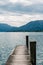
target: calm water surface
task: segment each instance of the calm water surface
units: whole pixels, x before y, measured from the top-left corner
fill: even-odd
[[[37,64],[35,65],[43,65],[43,31],[42,33],[38,32],[40,33],[36,32],[0,32],[0,65],[5,65],[6,62],[11,52],[15,47],[17,45],[25,45],[26,43],[26,39],[25,38],[27,34],[29,37],[30,42],[31,41],[35,40],[37,42],[36,47],[36,56]]]

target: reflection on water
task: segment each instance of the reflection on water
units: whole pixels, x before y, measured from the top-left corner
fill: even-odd
[[[0,31],[0,65],[4,65],[8,58],[11,52],[15,47],[17,45],[25,45],[26,43],[26,42],[25,38],[27,34],[29,37],[29,41],[35,40],[37,42],[36,51],[37,55],[36,53],[37,64],[35,65],[43,65],[43,33],[39,33],[31,32],[32,33],[28,32],[8,32],[10,33],[6,32],[8,33],[3,32],[2,34]]]

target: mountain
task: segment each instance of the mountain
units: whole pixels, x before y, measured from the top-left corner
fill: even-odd
[[[27,24],[20,27],[14,27],[7,24],[2,24],[1,22],[0,27],[0,32],[43,32],[43,20],[35,20],[37,21],[32,21],[28,23]]]
[[[37,21],[32,21],[23,26],[22,25],[19,29],[19,31],[23,31],[24,33],[24,31],[31,32],[37,32],[41,31],[39,32],[43,31],[43,20],[35,20]]]
[[[1,23],[0,26],[0,32],[12,32],[17,30],[17,28],[15,27],[13,27],[7,24]]]

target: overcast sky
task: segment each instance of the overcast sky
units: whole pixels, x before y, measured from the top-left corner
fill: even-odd
[[[43,20],[43,0],[0,0],[0,23],[6,23],[10,25],[16,26],[20,26],[25,24],[31,21],[36,20]]]

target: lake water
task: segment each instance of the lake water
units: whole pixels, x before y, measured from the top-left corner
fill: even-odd
[[[31,41],[35,40],[37,42],[36,47],[36,57],[37,63],[36,61],[37,64],[35,65],[43,65],[43,32],[38,32],[40,33],[36,32],[0,32],[0,65],[5,65],[6,62],[11,52],[15,47],[17,45],[25,45],[26,43],[26,35],[30,36],[29,37],[29,41]]]

